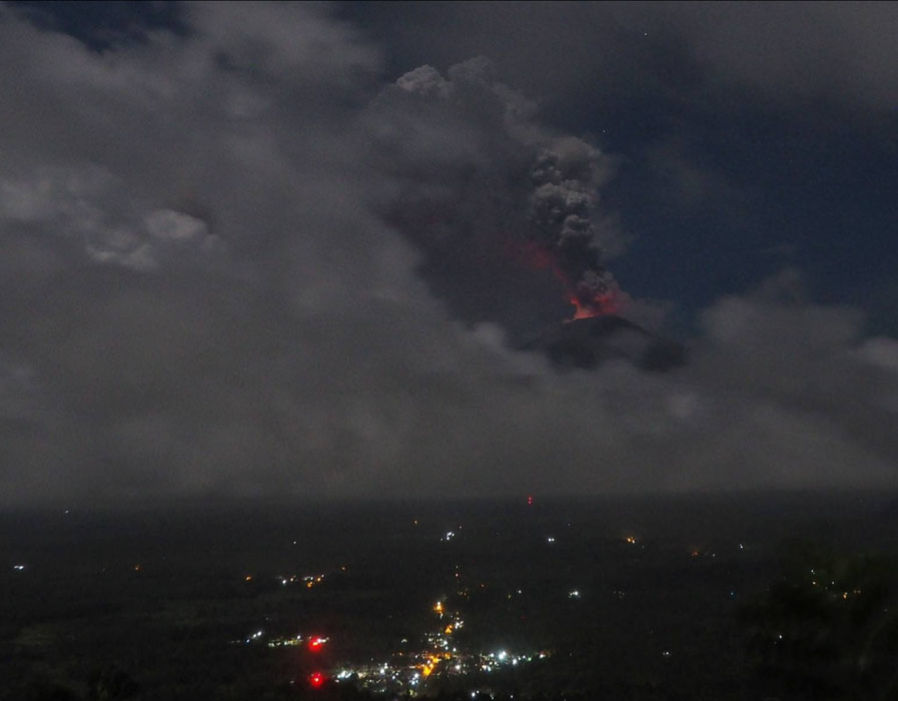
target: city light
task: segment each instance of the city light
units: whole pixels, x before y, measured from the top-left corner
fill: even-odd
[[[321,650],[324,645],[328,642],[328,638],[319,636],[310,638],[308,645],[309,650],[313,652],[317,652]]]
[[[323,686],[326,680],[326,676],[321,671],[315,671],[310,674],[308,678],[309,684],[312,688],[319,688]]]

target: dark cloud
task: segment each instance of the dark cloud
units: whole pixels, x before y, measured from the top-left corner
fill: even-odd
[[[374,36],[389,32],[398,54],[443,67],[487,51],[504,74],[517,76],[519,86],[533,94],[567,103],[600,100],[636,90],[694,97],[707,91],[709,81],[755,89],[773,99],[789,101],[823,98],[879,109],[892,109],[898,99],[898,51],[892,39],[898,29],[898,11],[889,3],[723,3],[711,7],[704,3],[531,3],[429,3],[420,7],[372,3],[366,8],[351,7],[346,13],[361,15]]]
[[[376,140],[372,157],[376,167],[390,176],[392,186],[382,207],[385,220],[412,240],[425,255],[419,269],[439,297],[446,299],[452,312],[468,322],[489,321],[501,324],[519,339],[572,314],[575,306],[594,311],[617,306],[621,291],[603,263],[604,249],[619,250],[621,237],[598,209],[599,186],[609,177],[613,162],[587,141],[546,131],[532,119],[533,107],[525,98],[494,78],[492,65],[486,59],[478,58],[450,67],[447,78],[428,65],[405,74],[375,100],[367,115]]]
[[[756,293],[720,299],[702,315],[703,331],[691,343],[690,364],[673,373],[649,375],[623,362],[559,375],[541,355],[513,350],[512,333],[569,314],[564,286],[550,270],[518,264],[517,254],[541,234],[541,187],[559,196],[560,222],[586,211],[590,239],[620,254],[625,249],[598,195],[613,169],[593,143],[543,126],[527,101],[479,62],[406,72],[399,84],[381,80],[383,53],[321,5],[222,5],[187,7],[188,33],[163,32],[99,53],[68,36],[42,31],[5,11],[0,25],[0,90],[15,98],[0,102],[0,482],[3,504],[45,500],[92,500],[179,494],[465,494],[893,484],[897,447],[890,431],[898,404],[895,341],[863,337],[858,310],[813,304],[778,278]],[[647,314],[660,306],[634,300],[630,308]],[[537,168],[562,174],[533,181]]]

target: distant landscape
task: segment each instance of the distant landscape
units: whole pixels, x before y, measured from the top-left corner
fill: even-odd
[[[263,699],[318,698],[717,699],[804,698],[801,684],[827,672],[805,674],[788,697],[788,685],[771,691],[772,681],[758,655],[757,608],[801,557],[874,558],[887,564],[898,552],[898,503],[894,495],[774,494],[573,500],[439,501],[396,502],[182,503],[87,511],[72,508],[0,515],[0,651],[1,699]],[[824,600],[847,605],[868,595],[833,580]]]

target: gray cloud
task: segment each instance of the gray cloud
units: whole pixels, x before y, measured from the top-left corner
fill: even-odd
[[[898,11],[890,3],[720,3],[711,7],[706,3],[533,3],[431,3],[423,7],[386,6],[366,18],[376,32],[389,26],[392,37],[404,53],[444,67],[472,55],[488,52],[503,73],[520,77],[520,86],[533,94],[560,101],[556,109],[580,99],[630,91],[694,97],[716,87],[751,89],[782,102],[822,98],[862,109],[891,110],[898,99],[898,50],[893,39],[898,28]]]
[[[372,158],[376,167],[390,175],[392,185],[382,206],[385,219],[415,243],[426,256],[419,268],[436,293],[447,301],[452,312],[469,321],[490,321],[502,324],[514,334],[536,334],[547,324],[572,314],[574,301],[584,312],[617,306],[621,291],[603,263],[603,249],[621,250],[621,237],[598,207],[599,187],[611,174],[613,161],[583,139],[551,133],[532,120],[533,104],[493,77],[493,67],[486,59],[478,58],[450,67],[447,78],[428,65],[405,74],[379,95],[368,112],[369,126],[376,137]]]
[[[589,144],[542,128],[521,97],[492,80],[448,111],[438,101],[446,83],[422,69],[371,99],[382,66],[378,51],[319,6],[200,6],[189,11],[190,35],[152,34],[145,43],[98,54],[61,35],[38,31],[7,13],[0,24],[0,90],[21,97],[0,105],[0,414],[0,493],[3,503],[179,494],[464,494],[892,484],[898,447],[892,437],[898,382],[893,339],[862,339],[858,311],[820,306],[781,294],[782,280],[749,297],[723,299],[706,311],[688,368],[651,377],[623,363],[559,375],[540,356],[511,349],[508,328],[558,317],[569,311],[554,276],[520,267],[489,290],[468,258],[438,274],[438,241],[462,241],[493,256],[496,228],[530,219],[533,156],[542,147],[588,155],[583,196],[592,197],[606,175]],[[515,300],[497,316],[488,293],[498,290]],[[444,208],[433,221],[424,215],[433,202]],[[590,222],[608,216],[595,200]],[[519,111],[512,129],[506,119],[510,106]],[[467,65],[448,74],[461,83]]]

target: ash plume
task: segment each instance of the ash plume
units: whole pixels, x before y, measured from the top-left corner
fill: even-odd
[[[531,197],[531,220],[536,228],[539,242],[551,255],[556,272],[565,284],[569,295],[569,301],[576,307],[575,318],[583,318],[617,311],[617,286],[613,278],[602,263],[602,253],[596,242],[597,232],[593,222],[598,184],[597,177],[601,155],[599,151],[582,142],[572,142],[567,150],[563,141],[553,150],[543,149],[530,173],[535,189]]]
[[[377,169],[387,174],[387,194],[380,208],[385,220],[411,240],[422,254],[419,272],[453,315],[472,324],[485,321],[500,324],[514,341],[531,336],[535,331],[565,318],[580,318],[616,312],[619,289],[603,263],[603,247],[617,248],[618,234],[597,212],[598,191],[610,172],[610,159],[584,139],[551,133],[536,123],[534,106],[513,90],[494,79],[490,63],[480,57],[449,68],[446,79],[435,69],[426,65],[404,75],[378,97],[367,115],[377,136],[371,153]]]

